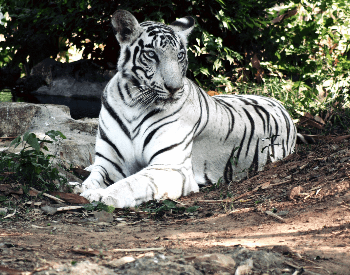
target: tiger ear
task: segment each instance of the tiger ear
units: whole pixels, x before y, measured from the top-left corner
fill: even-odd
[[[117,39],[120,44],[126,43],[130,43],[135,39],[136,39],[142,30],[137,20],[130,12],[123,10],[118,10],[114,12],[114,13],[111,20],[113,31]]]
[[[193,29],[195,25],[195,21],[193,17],[189,16],[187,16],[182,18],[181,18],[173,22],[169,25],[174,31],[180,35],[185,37],[186,39]]]

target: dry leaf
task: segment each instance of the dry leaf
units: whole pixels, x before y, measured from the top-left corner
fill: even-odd
[[[207,94],[211,96],[218,95],[219,95],[221,94],[215,91],[208,91]]]
[[[88,200],[81,196],[76,194],[71,193],[55,192],[48,192],[50,195],[57,196],[61,199],[67,202],[77,204],[86,204],[90,203]]]

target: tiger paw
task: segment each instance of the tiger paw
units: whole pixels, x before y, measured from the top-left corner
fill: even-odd
[[[78,194],[83,192],[84,190],[82,184],[83,183],[75,182],[70,182],[66,183],[72,188],[72,192],[75,194]]]
[[[135,200],[132,198],[127,198],[122,196],[122,194],[116,195],[117,194],[111,195],[108,191],[108,189],[104,189],[101,188],[97,189],[91,189],[84,192],[81,195],[91,202],[96,201],[98,201],[103,203],[109,206],[113,206],[117,208],[131,207],[135,206]]]

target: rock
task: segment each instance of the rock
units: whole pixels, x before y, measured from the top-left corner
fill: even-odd
[[[115,259],[111,261],[109,261],[106,265],[106,266],[111,267],[118,267],[127,263],[129,263],[135,261],[135,258],[131,256],[126,256],[124,257],[123,257],[119,259]]]
[[[238,266],[246,266],[245,268],[241,267],[242,272],[249,269],[246,267],[251,265],[246,260],[251,259],[254,264],[253,267],[253,271],[262,270],[260,271],[272,270],[275,268],[279,268],[283,267],[284,260],[285,260],[281,254],[274,252],[270,252],[263,250],[253,251],[243,247],[238,247],[228,254],[234,259]]]
[[[7,208],[0,208],[0,215],[6,216],[5,215],[7,214],[8,210]]]
[[[39,95],[44,95],[83,98],[93,98],[100,100],[103,91],[107,83],[115,74],[117,70],[106,70],[96,64],[90,60],[81,60],[69,63],[61,63],[50,58],[46,58],[35,66],[33,68],[29,77],[21,79],[17,82],[24,94]],[[40,87],[29,85],[33,82],[40,83]],[[35,81],[31,80],[35,78]],[[38,80],[39,77],[41,81]]]
[[[273,247],[272,250],[273,251],[279,252],[280,253],[284,255],[286,255],[293,254],[293,253],[292,249],[287,246],[283,245],[277,245]]]
[[[211,274],[226,275],[233,274],[237,275],[260,274],[281,274],[286,271],[290,274],[296,271],[295,268],[291,269],[290,266],[285,264],[286,259],[279,252],[262,250],[252,250],[242,247],[235,247],[227,254],[211,254],[179,256],[180,255],[168,256],[161,254],[148,253],[137,257],[127,256],[119,259],[115,259],[105,262],[99,262],[99,265],[86,261],[71,265],[70,263],[62,264],[51,269],[32,273],[35,275],[44,275],[49,274],[53,275],[70,274],[116,274],[139,275],[153,274],[176,275],[181,274],[194,275]],[[0,243],[0,250],[2,248]]]
[[[289,211],[280,211],[275,214],[279,216],[284,216],[288,215]]]
[[[57,270],[59,272],[55,273],[51,273],[50,271],[50,274],[61,274],[80,275],[82,274],[87,275],[112,275],[116,274],[116,273],[109,269],[103,266],[101,266],[95,263],[90,263],[89,261],[85,261],[76,264],[71,267],[68,274],[68,269],[64,270],[61,271]]]
[[[115,274],[136,275],[160,274],[169,275],[176,275],[180,274],[195,275],[202,275],[203,273],[199,271],[193,266],[189,264],[180,261],[176,262],[168,259],[163,255],[161,254],[154,257],[144,257],[136,260],[130,263],[123,265],[122,269],[118,267],[118,272]]]
[[[253,261],[252,259],[248,259],[243,263],[245,264],[240,265],[236,270],[235,275],[248,275],[253,274]]]
[[[47,131],[54,130],[59,131],[68,138],[51,144],[46,144],[49,150],[49,153],[56,156],[56,161],[60,160],[70,164],[86,167],[90,165],[93,160],[95,153],[95,143],[98,124],[97,119],[83,120],[75,120],[71,118],[69,108],[65,106],[45,104],[47,105],[15,102],[5,102],[0,105],[0,136],[15,137],[24,134],[27,130],[35,133],[37,137],[44,138]]]
[[[181,254],[184,252],[182,251],[184,250],[175,248],[173,249],[169,249],[169,253],[170,252],[174,254]]]
[[[102,211],[97,212],[99,211],[94,212],[94,216],[97,220],[99,222],[104,222],[108,223],[113,222],[114,218],[113,217],[113,213],[110,213],[102,210]]]
[[[46,205],[44,206],[42,206],[41,209],[43,211],[47,214],[52,215],[56,213],[57,212],[57,208]]]
[[[294,200],[295,198],[299,197],[303,190],[303,187],[302,186],[298,186],[293,188],[292,188],[289,193],[288,196],[290,200]]]
[[[212,265],[217,265],[218,267],[222,267],[231,269],[235,268],[236,264],[236,262],[230,256],[222,254],[204,254],[206,255],[196,256],[196,257],[193,261],[196,263],[201,263],[206,262],[211,264]]]

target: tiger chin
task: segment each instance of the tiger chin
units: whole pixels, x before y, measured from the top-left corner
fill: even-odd
[[[286,109],[277,100],[260,96],[248,95],[222,95],[211,97],[204,91],[185,76],[188,64],[187,53],[187,38],[196,24],[192,17],[181,18],[169,25],[150,21],[139,23],[129,11],[117,10],[112,17],[112,28],[121,47],[117,73],[106,86],[102,98],[102,106],[99,118],[99,125],[96,141],[95,163],[86,169],[92,172],[89,177],[74,190],[90,201],[99,201],[118,208],[132,207],[150,200],[175,199],[199,191],[199,186],[215,183],[221,178],[227,183],[244,178],[249,170],[261,170],[267,162],[282,159],[294,151],[297,135],[297,131]]]

